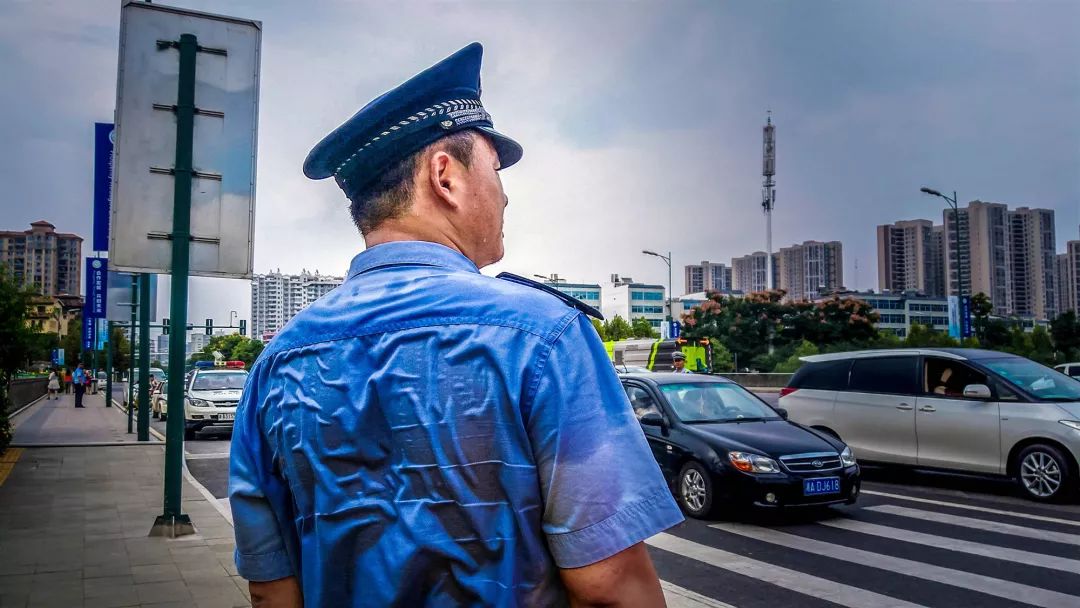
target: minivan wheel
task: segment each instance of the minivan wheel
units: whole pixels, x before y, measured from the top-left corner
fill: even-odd
[[[1074,482],[1075,473],[1071,470],[1069,460],[1054,445],[1036,444],[1027,447],[1017,455],[1016,466],[1016,482],[1028,498],[1046,502],[1059,500],[1066,496]]]
[[[698,463],[692,461],[685,464],[679,475],[677,486],[677,499],[680,506],[687,515],[697,518],[703,518],[712,514],[714,494],[710,475],[704,467]]]

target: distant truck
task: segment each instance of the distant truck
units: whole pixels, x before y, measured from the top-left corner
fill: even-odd
[[[671,355],[678,350],[686,356],[686,368],[695,372],[707,373],[711,368],[711,345],[705,340],[695,343],[682,339],[659,340],[653,339],[630,339],[618,341],[609,341],[604,343],[608,353],[614,365],[645,368],[651,371],[669,371],[673,368]]]

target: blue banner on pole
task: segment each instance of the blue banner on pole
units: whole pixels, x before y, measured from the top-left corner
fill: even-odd
[[[670,338],[675,339],[679,338],[681,333],[681,323],[678,321],[670,321]]]
[[[86,258],[86,311],[88,318],[99,319],[107,316],[107,289],[108,277],[107,260],[103,258]]]
[[[93,350],[96,344],[95,335],[96,324],[93,319],[86,316],[89,309],[89,303],[85,303],[83,311],[82,336],[82,351],[86,353]],[[83,359],[85,363],[85,353]]]
[[[962,296],[960,304],[960,321],[961,335],[964,339],[974,335],[971,310],[971,300],[970,296]]]
[[[109,224],[111,200],[111,186],[113,170],[114,128],[113,123],[95,123],[94,192],[94,202],[93,251],[107,251],[109,247]]]
[[[97,326],[95,331],[96,333],[96,350],[101,351],[105,350],[107,340],[109,339],[108,334],[108,319],[100,318],[95,320]]]

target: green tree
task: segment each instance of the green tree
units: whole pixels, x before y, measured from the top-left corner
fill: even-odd
[[[649,320],[643,317],[639,317],[632,320],[631,326],[633,337],[642,339],[651,338],[658,339],[660,336],[659,332],[655,331],[649,321]]]
[[[130,342],[127,337],[127,332],[123,328],[113,327],[110,343],[113,360],[112,362],[114,370],[127,370],[130,363]]]
[[[925,347],[956,347],[960,346],[959,341],[949,336],[947,333],[934,330],[931,326],[922,324],[917,322],[913,322],[903,344],[906,347],[912,348]]]
[[[1054,362],[1054,349],[1050,334],[1044,326],[1036,325],[1030,335],[1030,342],[1031,348],[1027,356],[1033,360],[1051,366]]]
[[[69,321],[67,334],[62,337],[61,346],[64,350],[65,363],[65,367],[72,369],[76,367],[81,358],[82,335],[82,317]]]
[[[607,341],[605,326],[603,322],[599,320],[594,318],[590,318],[591,323],[602,341]]]
[[[615,341],[632,338],[634,335],[631,324],[624,319],[619,315],[615,315],[611,320],[605,323],[604,330],[608,340]]]
[[[244,362],[246,366],[250,367],[261,353],[265,345],[261,342],[238,334],[231,334],[223,336],[214,336],[202,350],[195,353],[189,358],[189,363],[214,360],[214,351],[220,352],[225,360],[239,360]]]
[[[727,373],[735,371],[733,359],[733,355],[727,347],[716,338],[709,338],[712,352],[712,371],[715,373]]]
[[[820,351],[816,345],[804,339],[801,343],[796,346],[793,352],[788,358],[776,365],[773,371],[779,373],[792,373],[796,371],[801,367],[803,363],[800,358],[819,354]]]
[[[1001,349],[1019,356],[1029,357],[1033,349],[1033,343],[1030,335],[1023,330],[1022,326],[1018,324],[1013,324],[1007,331],[1008,343]]]
[[[1050,333],[1055,349],[1060,356],[1060,360],[1068,362],[1075,361],[1080,354],[1080,321],[1074,311],[1067,311],[1053,320],[1050,326]]]
[[[8,389],[11,380],[16,371],[25,364],[31,349],[32,332],[26,327],[27,307],[31,296],[31,292],[13,280],[4,267],[0,266],[0,455],[6,450],[14,433],[8,419],[8,413],[11,403]]]
[[[56,333],[32,332],[28,336],[28,346],[27,359],[29,363],[42,362],[51,362],[52,350],[59,347],[60,341]]]

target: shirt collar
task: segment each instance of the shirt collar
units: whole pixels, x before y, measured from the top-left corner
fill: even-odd
[[[437,266],[466,272],[479,273],[477,266],[462,254],[450,248],[440,244],[422,241],[395,241],[374,246],[365,250],[354,257],[350,265],[349,278],[376,268],[397,265],[414,265]]]

